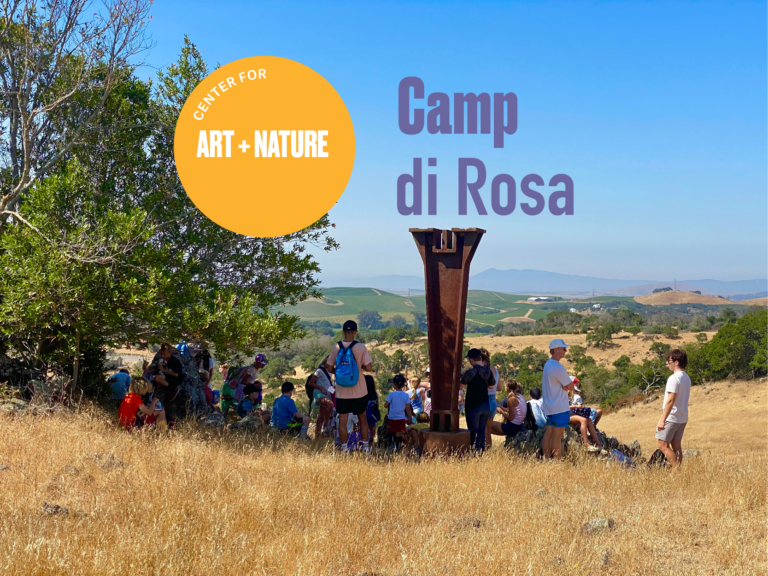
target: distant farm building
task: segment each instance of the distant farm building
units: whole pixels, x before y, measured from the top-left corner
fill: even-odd
[[[546,297],[531,297],[527,299],[530,302],[553,302],[552,298]]]
[[[602,306],[598,303],[599,304],[593,304],[593,306],[592,307],[596,309],[600,309],[601,307]]]
[[[575,308],[571,308],[568,310],[572,313],[578,313],[578,310]]]

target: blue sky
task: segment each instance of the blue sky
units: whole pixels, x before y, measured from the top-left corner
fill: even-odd
[[[311,2],[208,2],[155,0],[150,32],[156,45],[146,57],[148,65],[161,68],[175,60],[186,33],[211,65],[260,54],[293,58],[322,74],[342,96],[354,122],[357,148],[354,171],[344,194],[330,213],[341,250],[318,256],[327,281],[390,274],[421,274],[422,265],[408,227],[481,227],[488,230],[473,261],[473,274],[489,268],[527,268],[610,278],[661,280],[674,278],[735,280],[768,277],[766,166],[766,5],[762,2]],[[427,92],[516,92],[518,99],[518,131],[494,150],[491,135],[403,135],[397,125],[397,87],[404,76],[420,76]],[[510,216],[479,216],[471,206],[467,216],[458,216],[458,160],[461,156],[482,159],[489,175],[482,192],[490,212],[490,179],[499,172],[512,175],[518,184],[518,207]],[[438,158],[438,216],[401,216],[396,209],[396,177],[411,170],[413,157]],[[520,210],[519,184],[526,174],[539,174],[546,181],[559,172],[571,176],[576,187],[574,216],[526,215]]]

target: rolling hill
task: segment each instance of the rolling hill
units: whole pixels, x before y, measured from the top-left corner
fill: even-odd
[[[341,324],[344,320],[355,317],[363,310],[377,311],[386,321],[395,315],[402,315],[411,323],[413,312],[426,313],[425,295],[423,293],[409,298],[372,288],[329,288],[323,290],[323,299],[310,299],[293,307],[280,309],[306,320],[327,320],[333,324]],[[485,325],[494,326],[500,322],[526,318],[521,321],[533,321],[546,316],[547,312],[517,301],[525,300],[528,296],[470,290],[468,295],[466,320],[479,326]]]

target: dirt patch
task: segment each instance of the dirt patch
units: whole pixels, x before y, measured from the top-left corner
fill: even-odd
[[[519,317],[508,317],[500,320],[500,322],[513,323],[532,323],[536,321],[528,317],[528,315],[533,310],[529,310],[529,311],[525,316]]]
[[[635,301],[642,304],[655,306],[677,304],[692,304],[717,305],[740,304],[740,303],[712,296],[696,294],[691,292],[673,291],[667,291],[658,293],[634,297]]]

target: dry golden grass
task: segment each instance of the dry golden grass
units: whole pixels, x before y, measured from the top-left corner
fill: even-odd
[[[695,303],[709,305],[739,304],[739,302],[734,302],[713,296],[697,294],[690,292],[672,290],[657,293],[634,297],[634,300],[639,303],[649,305],[667,305],[674,304]]]
[[[511,456],[497,446],[481,459],[416,461],[406,458],[345,458],[327,448],[256,435],[214,434],[189,426],[168,437],[152,433],[130,434],[118,429],[112,416],[100,412],[42,417],[0,415],[0,461],[9,467],[0,472],[0,573],[7,575],[143,575],[350,574],[410,575],[519,574],[575,575],[764,574],[766,569],[766,524],[765,386],[720,384],[705,398],[716,401],[715,409],[703,411],[703,392],[694,394],[688,447],[705,447],[705,453],[673,473],[662,470],[608,468],[597,462],[544,464]],[[627,410],[607,416],[604,429],[629,441],[638,436],[646,450],[651,447],[640,433],[654,425],[659,406],[644,406],[632,418]],[[615,530],[601,535],[580,535],[581,524],[600,515],[615,519]],[[746,420],[736,419],[738,406],[719,413],[716,404],[743,404],[742,389],[761,401]],[[70,508],[67,516],[43,514],[44,502]],[[716,446],[730,446],[728,456],[722,457]],[[724,420],[703,421],[720,413]]]
[[[666,343],[673,348],[685,344],[696,342],[696,334],[688,332],[680,334],[678,338],[670,339],[660,335],[656,335],[652,338],[642,334],[634,336],[624,331],[614,335],[610,345],[603,349],[591,347],[587,349],[587,355],[591,356],[599,363],[611,364],[622,355],[628,355],[633,363],[641,363],[645,359],[651,359],[655,355],[649,351],[651,346],[655,341]],[[506,336],[469,336],[465,337],[465,343],[472,347],[485,347],[493,354],[497,352],[505,353],[511,350],[519,351],[530,346],[547,353],[549,344],[554,338],[563,338],[568,345],[587,346],[586,334],[567,334],[562,336],[548,335]],[[567,359],[563,363],[569,370],[573,365]],[[716,332],[707,332],[710,341]]]

